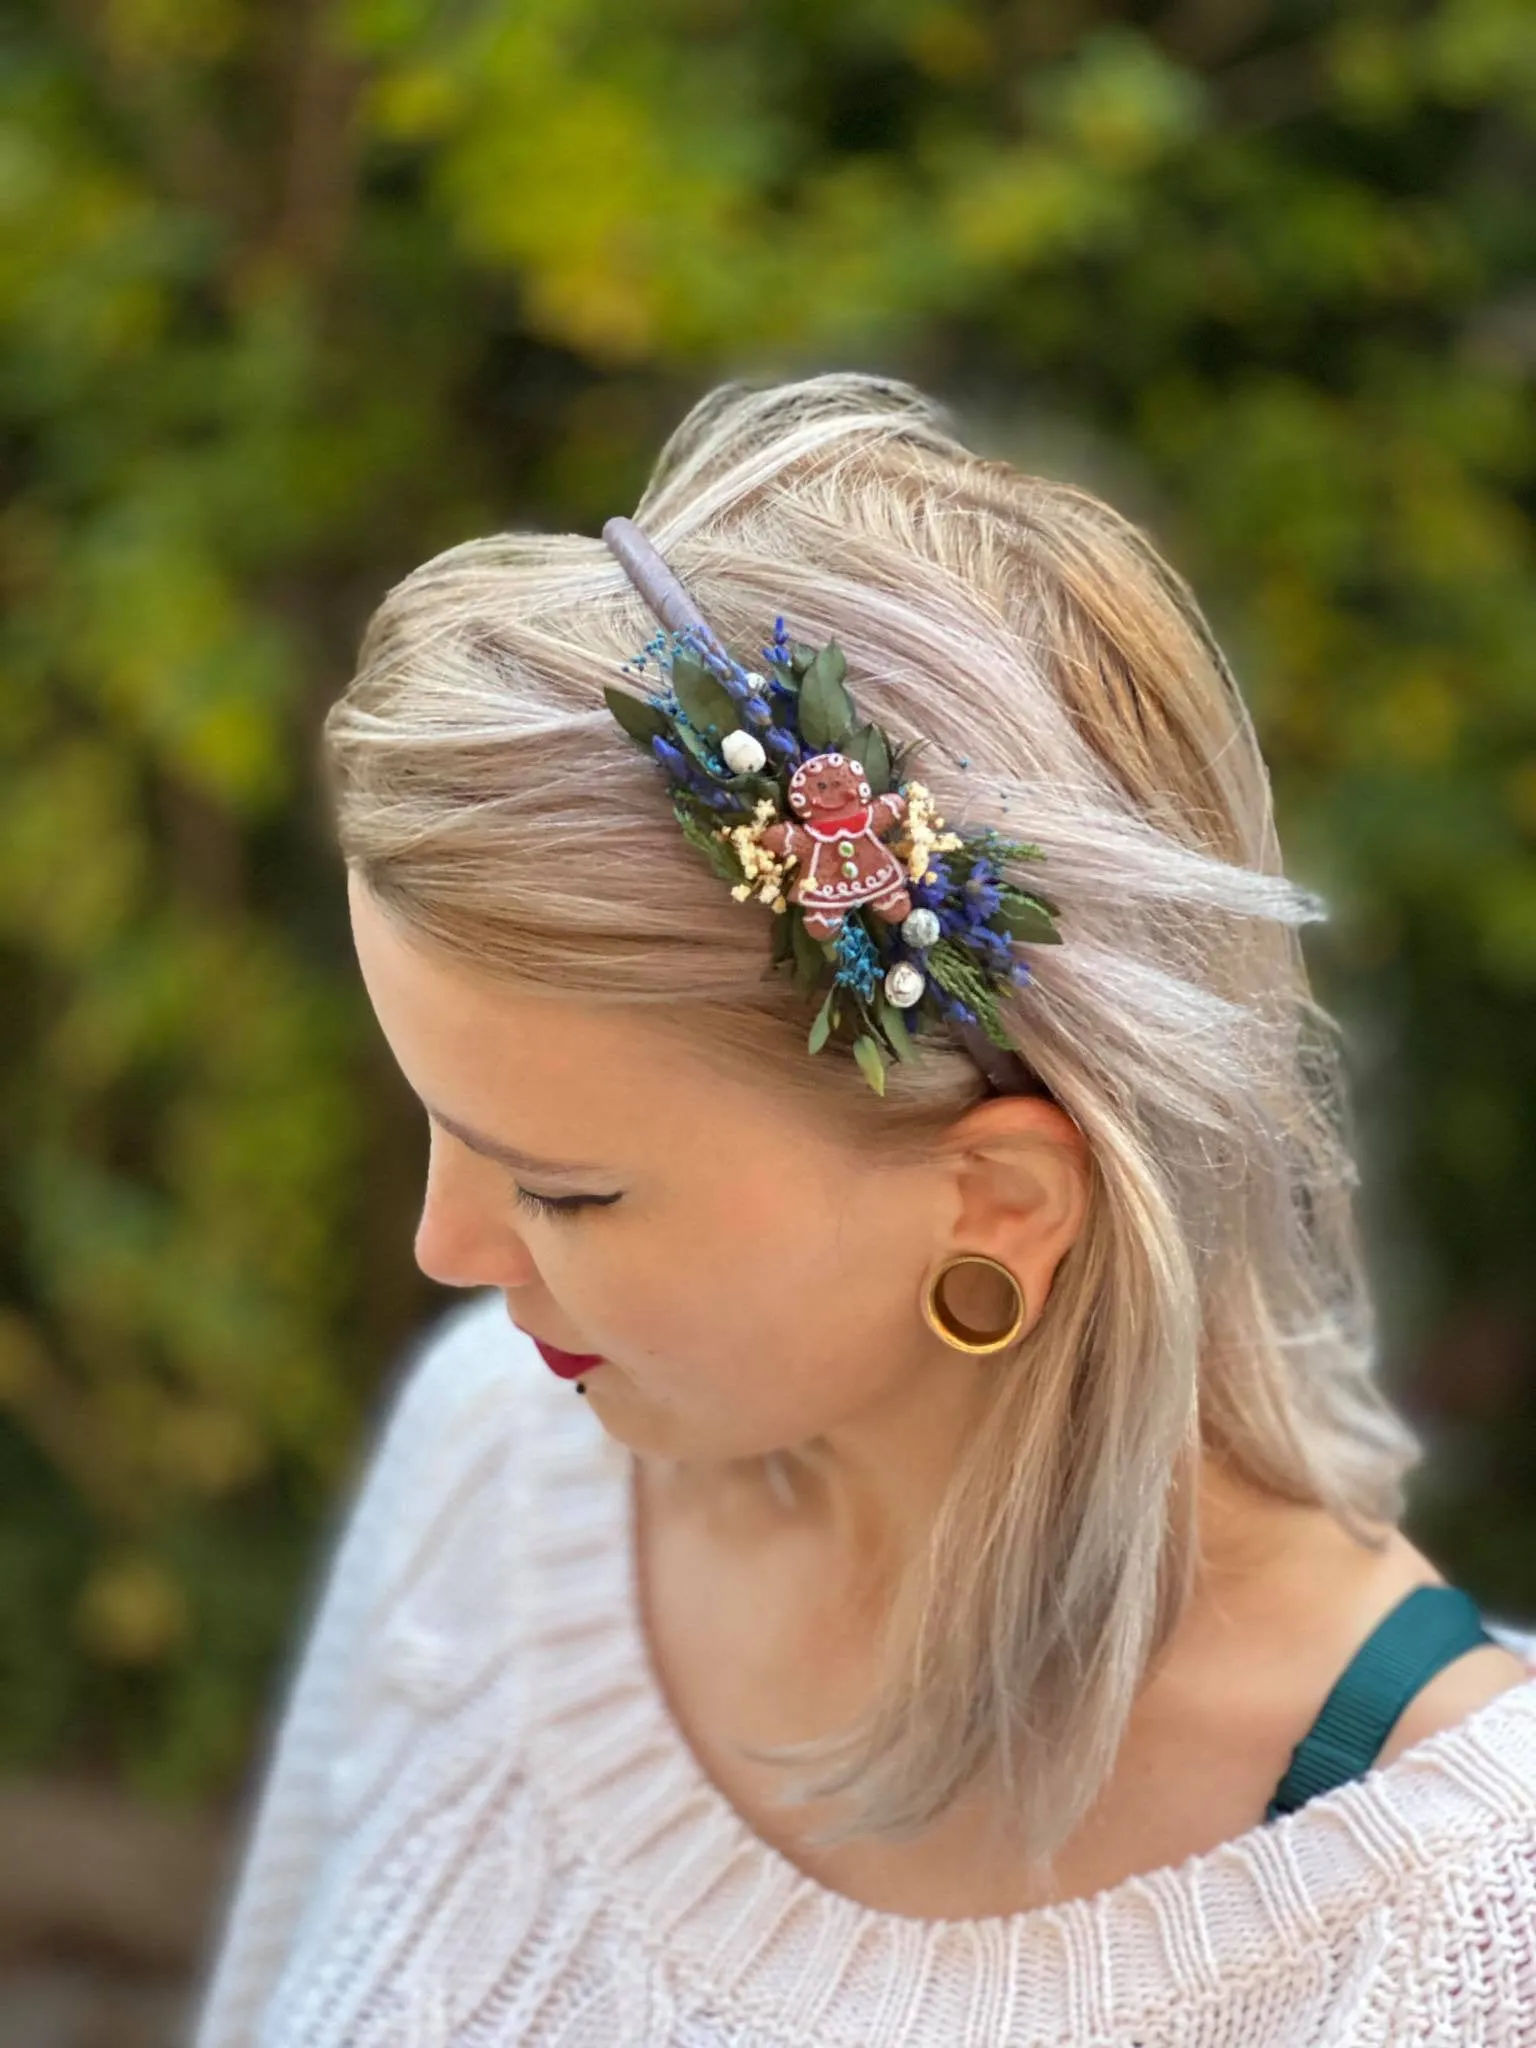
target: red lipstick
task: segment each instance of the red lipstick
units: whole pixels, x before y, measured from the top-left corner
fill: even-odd
[[[573,1380],[587,1373],[604,1362],[600,1355],[570,1353],[534,1338],[536,1347],[550,1370],[563,1380]]]

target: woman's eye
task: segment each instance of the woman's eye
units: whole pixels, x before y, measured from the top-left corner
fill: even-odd
[[[569,1216],[589,1206],[602,1206],[601,1198],[576,1196],[556,1198],[545,1197],[514,1184],[517,1202],[532,1212],[543,1216],[562,1217]]]

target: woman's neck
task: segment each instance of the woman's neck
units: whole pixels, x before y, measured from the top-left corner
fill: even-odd
[[[875,1620],[907,1570],[922,1554],[972,1431],[985,1424],[988,1384],[979,1372],[926,1375],[926,1385],[896,1388],[884,1405],[794,1451],[724,1465],[667,1465],[651,1468],[650,1492],[695,1524],[701,1538],[735,1556],[741,1564],[787,1549],[800,1559],[816,1558],[819,1581]],[[1209,1451],[1198,1463],[1198,1553],[1191,1596],[1167,1654],[1227,1634],[1232,1615],[1251,1597],[1269,1600],[1289,1586],[1306,1595],[1320,1569],[1343,1569],[1370,1556],[1324,1507],[1286,1500],[1248,1481]]]
[[[668,1465],[653,1474],[654,1483],[691,1512],[723,1543],[748,1550],[791,1540],[797,1547],[813,1543],[829,1560],[846,1559],[850,1578],[870,1588],[878,1575],[890,1584],[924,1548],[971,1434],[982,1422],[989,1392],[980,1372],[927,1372],[896,1382],[878,1406],[866,1408],[835,1429],[791,1450],[728,1464]]]

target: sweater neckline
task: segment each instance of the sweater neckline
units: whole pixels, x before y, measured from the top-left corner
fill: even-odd
[[[548,1426],[515,1466],[517,1497],[509,1517],[522,1577],[521,1717],[548,1824],[654,1953],[699,1995],[804,2048],[851,2048],[881,2036],[878,2014],[900,2022],[900,2039],[957,2039],[952,1998],[962,1982],[968,2011],[997,2015],[975,2038],[1067,2042],[1150,2021],[1192,1998],[1214,1998],[1259,1974],[1293,1972],[1446,1853],[1492,1839],[1513,1815],[1527,1832],[1536,1818],[1536,1676],[1497,1695],[1455,1726],[1435,1732],[1380,1769],[1181,1862],[1130,1876],[1092,1895],[977,1919],[920,1919],[866,1906],[819,1883],[758,1834],[709,1778],[668,1707],[645,1637],[640,1596],[634,1463],[584,1408],[566,1409],[539,1366]]]

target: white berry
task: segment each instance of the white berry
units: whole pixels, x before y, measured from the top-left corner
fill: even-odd
[[[766,751],[756,736],[742,729],[736,729],[725,736],[721,743],[721,754],[734,774],[756,773],[765,766]]]

